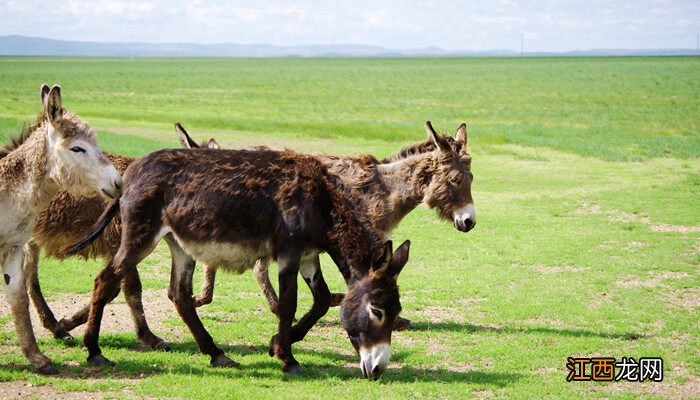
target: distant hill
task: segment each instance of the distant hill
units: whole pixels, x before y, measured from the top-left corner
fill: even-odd
[[[228,43],[206,44],[187,43],[99,42],[70,41],[12,35],[13,36],[0,36],[0,55],[7,56],[97,56],[120,57],[452,57],[519,56],[519,52],[507,50],[467,51],[449,51],[434,47],[411,49],[391,49],[378,46],[345,44],[333,45],[315,45],[281,46],[266,44],[240,44]],[[526,52],[524,56],[640,56],[699,55],[695,49],[644,49],[640,50],[618,49],[602,49],[559,53],[551,52]]]

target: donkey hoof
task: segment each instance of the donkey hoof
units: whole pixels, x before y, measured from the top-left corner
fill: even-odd
[[[54,334],[54,338],[57,339],[67,342],[71,342],[74,341],[74,337],[69,333],[65,331],[61,331],[63,332],[55,332]]]
[[[285,375],[300,375],[302,374],[302,370],[299,364],[298,363],[296,364],[286,365],[283,367],[283,371]]]
[[[172,350],[171,349],[168,343],[164,341],[161,341],[152,347],[153,350],[157,350],[166,352],[170,352]]]
[[[397,318],[394,325],[394,330],[396,331],[413,330],[414,328],[410,320],[404,318],[398,317]]]
[[[55,375],[59,373],[59,371],[50,363],[36,368],[36,372],[39,374],[44,375]]]
[[[99,366],[104,366],[108,367],[115,366],[116,364],[105,357],[101,354],[96,355],[88,357],[87,362],[92,365]]]
[[[211,359],[211,363],[210,363],[212,367],[222,367],[226,368],[231,367],[236,367],[240,365],[239,363],[231,359],[224,354],[221,354]]]
[[[279,345],[278,335],[276,333],[271,339],[268,350],[268,353],[270,357],[274,357],[277,352]]]

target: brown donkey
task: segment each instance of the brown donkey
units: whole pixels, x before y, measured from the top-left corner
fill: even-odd
[[[169,295],[196,340],[201,351],[210,356],[213,367],[237,365],[219,349],[200,321],[192,300],[192,276],[196,260],[239,273],[251,268],[257,259],[275,259],[279,266],[279,330],[270,343],[270,354],[283,360],[285,373],[300,373],[301,369],[292,354],[292,343],[300,341],[329,307],[330,293],[320,271],[302,260],[326,250],[349,281],[349,292],[342,305],[342,322],[361,357],[361,368],[366,377],[379,378],[389,361],[392,326],[401,308],[396,280],[408,258],[409,242],[404,243],[392,254],[390,241],[384,245],[381,237],[355,208],[347,187],[315,157],[287,151],[258,150],[164,150],[152,153],[132,163],[124,174],[125,188],[123,197],[107,208],[89,236],[72,248],[71,252],[78,251],[98,237],[111,219],[119,212],[122,222],[122,240],[115,257],[96,277],[89,319],[84,338],[89,353],[88,362],[100,364],[112,364],[101,353],[98,343],[99,328],[104,306],[116,296],[120,281],[152,251],[159,240],[164,237],[172,253],[173,267]],[[311,288],[314,300],[311,310],[292,326],[297,306],[297,276],[299,272]]]
[[[23,267],[24,247],[30,237],[36,217],[60,190],[65,190],[79,196],[92,196],[101,195],[116,199],[121,193],[121,177],[106,157],[100,152],[92,128],[77,116],[63,109],[59,85],[49,89],[48,85],[43,85],[40,92],[44,110],[35,124],[24,131],[22,136],[0,152],[0,207],[3,211],[0,215],[0,262],[3,268],[6,297],[11,306],[13,318],[22,351],[39,373],[54,374],[58,372],[52,365],[50,359],[41,353],[35,340],[28,309],[29,304]]]
[[[425,124],[429,140],[404,149],[392,156],[380,161],[371,156],[359,157],[319,155],[319,159],[329,171],[339,178],[353,198],[353,202],[383,238],[388,239],[403,218],[423,201],[431,208],[437,208],[439,217],[453,221],[454,227],[463,232],[469,232],[476,224],[476,215],[471,194],[471,157],[467,150],[467,124],[460,124],[454,137],[438,135],[429,121]],[[257,260],[254,269],[254,274],[273,312],[277,314],[278,300],[269,278],[267,260]],[[205,264],[204,269],[205,277],[201,294],[194,297],[196,307],[212,302],[216,268]],[[313,270],[318,269],[320,265],[318,254],[302,259],[306,269]],[[396,321],[396,329],[410,328],[410,321],[400,317]],[[342,294],[333,294],[331,306],[338,305],[342,299]]]
[[[42,294],[38,276],[38,264],[40,252],[43,248],[46,257],[63,260],[68,257],[64,249],[82,238],[88,233],[90,226],[97,221],[108,202],[100,198],[90,198],[74,196],[67,192],[62,192],[55,196],[47,208],[43,210],[36,219],[31,239],[25,247],[24,269],[30,295],[38,312],[42,325],[57,338],[68,340],[73,339],[68,332],[87,321],[89,310],[89,304],[71,317],[57,321]],[[135,269],[132,274],[126,276],[121,284],[136,327],[138,338],[154,349],[168,350],[167,344],[151,332],[146,321],[141,298],[142,290],[138,273]],[[99,257],[108,260],[113,259],[119,247],[121,235],[121,222],[116,218],[105,230],[104,234],[83,250],[78,255],[86,259]],[[198,144],[191,139],[178,123],[175,128],[180,142],[184,148],[198,148],[202,147],[218,149],[218,145],[214,139]],[[134,158],[104,153],[121,175],[132,162]]]

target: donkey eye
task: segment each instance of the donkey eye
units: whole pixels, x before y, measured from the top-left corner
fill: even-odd
[[[370,310],[375,317],[379,320],[382,320],[383,316],[383,311],[379,309],[371,307]]]
[[[86,150],[80,147],[76,146],[75,146],[70,149],[70,150],[77,153],[86,153]]]

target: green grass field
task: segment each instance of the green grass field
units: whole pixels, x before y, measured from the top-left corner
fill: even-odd
[[[174,344],[172,353],[146,351],[136,340],[122,298],[107,309],[101,342],[105,355],[118,363],[115,368],[97,369],[86,365],[80,327],[74,344],[56,341],[33,319],[42,349],[62,370],[58,377],[35,376],[20,352],[6,302],[0,308],[0,395],[129,398],[431,398],[597,398],[700,397],[700,67],[700,57],[686,58],[349,59],[180,59],[0,58],[0,132],[15,133],[39,108],[38,86],[44,82],[62,84],[64,105],[94,125],[103,150],[134,156],[178,144],[172,125],[179,120],[197,140],[214,137],[226,148],[263,144],[302,151],[385,156],[425,137],[423,123],[430,119],[437,129],[452,132],[462,122],[468,123],[475,181],[472,188],[479,219],[475,230],[462,234],[422,205],[406,218],[394,235],[395,241],[412,239],[411,257],[399,281],[404,316],[414,321],[415,331],[394,333],[391,369],[376,383],[361,379],[357,358],[339,323],[338,310],[333,308],[294,350],[306,373],[299,377],[283,378],[280,362],[267,356],[267,345],[277,326],[250,272],[240,276],[220,274],[214,302],[199,311],[214,340],[242,365],[241,369],[211,369],[165,295],[169,274],[169,253],[162,246],[141,265],[146,311],[155,332]],[[571,357],[663,357],[664,382],[567,382],[566,358]],[[101,262],[44,260],[40,269],[43,287],[58,316],[77,310],[87,299]],[[344,283],[327,256],[321,260],[332,291],[341,291]],[[310,294],[301,283],[299,313],[310,305]]]

